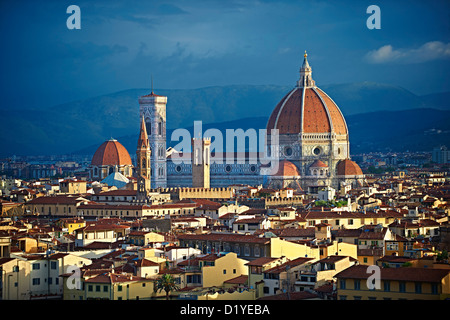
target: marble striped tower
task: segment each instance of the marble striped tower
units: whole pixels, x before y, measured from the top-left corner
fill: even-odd
[[[168,97],[154,94],[153,89],[150,94],[139,97],[140,113],[140,118],[144,120],[151,150],[151,188],[163,188],[167,187],[167,175],[166,152],[166,110],[167,98]]]

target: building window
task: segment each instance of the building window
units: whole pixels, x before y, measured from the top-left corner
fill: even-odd
[[[92,285],[88,285],[88,292],[92,292],[93,290],[93,286]]]
[[[293,152],[292,148],[288,146],[289,147],[285,147],[285,152],[286,156],[290,156],[294,153]]]
[[[384,281],[384,290],[385,292],[389,292],[390,290],[390,281]]]
[[[321,149],[319,147],[315,147],[313,150],[314,155],[319,155],[321,153]]]
[[[438,285],[436,284],[432,284],[431,287],[431,293],[434,294],[438,294]]]
[[[40,285],[40,278],[33,278],[32,280],[32,284],[35,285]]]
[[[339,281],[340,285],[340,289],[346,289],[346,281],[347,280],[343,279]]]
[[[118,291],[121,292],[122,290],[122,285],[119,285],[118,287]]]
[[[259,246],[255,246],[254,251],[254,253],[255,257],[259,257],[260,255],[260,248]]]
[[[361,281],[359,280],[354,280],[354,290],[360,290]]]
[[[420,283],[415,283],[415,293],[419,293],[418,294],[422,293],[422,284]]]
[[[108,292],[108,287],[109,286],[105,285],[104,284],[103,289],[104,292]]]
[[[40,268],[40,264],[38,263],[33,263],[32,268],[34,270],[39,270]]]
[[[56,270],[57,268],[57,262],[56,261],[52,261],[50,262],[51,268],[51,269]]]
[[[227,269],[223,269],[223,274],[226,274],[227,273],[226,270]]]

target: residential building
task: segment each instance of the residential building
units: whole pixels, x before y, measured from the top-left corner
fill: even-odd
[[[295,291],[296,282],[298,278],[300,268],[305,268],[305,265],[309,265],[316,259],[308,258],[296,258],[298,259],[289,260],[279,265],[263,271],[263,292],[265,296],[270,295],[275,295],[284,292],[291,292]]]
[[[75,247],[84,247],[94,242],[99,242],[112,243],[117,241],[122,238],[124,239],[129,232],[130,227],[124,225],[96,223],[93,223],[83,227],[75,230]]]
[[[44,254],[23,255],[18,258],[8,258],[0,259],[0,266],[2,273],[2,300],[27,300],[53,298],[60,299],[63,295],[63,284],[59,277],[63,274],[68,272],[70,268],[81,268],[92,263],[92,260],[82,257],[66,253],[57,253],[48,256]]]
[[[230,252],[224,255],[216,254],[210,254],[202,257],[198,257],[199,263],[202,273],[202,286],[204,287],[223,286],[224,282],[235,277],[248,274],[248,268],[244,265],[249,261],[239,258],[235,252]]]
[[[368,280],[373,273],[369,266],[356,265],[346,269],[335,275],[337,282],[337,300],[441,300],[450,298],[450,270],[438,269],[405,267],[401,268],[379,268],[379,277],[379,283]]]

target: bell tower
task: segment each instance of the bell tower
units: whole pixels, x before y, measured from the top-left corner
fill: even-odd
[[[192,141],[192,187],[197,188],[210,188],[210,152],[211,138],[206,138],[200,139],[193,138]]]
[[[144,120],[145,124],[151,151],[151,184],[152,188],[167,188],[167,174],[166,151],[166,112],[167,96],[155,95],[152,88],[152,93],[139,97],[140,113],[140,118]]]
[[[140,133],[137,146],[136,156],[137,170],[136,169],[137,177],[137,202],[147,202],[148,191],[149,192],[151,188],[151,154],[150,145],[146,129],[144,118],[141,119]]]

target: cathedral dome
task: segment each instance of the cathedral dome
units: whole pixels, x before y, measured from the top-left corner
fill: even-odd
[[[320,160],[315,160],[310,166],[310,168],[328,168],[328,165],[327,165],[323,162]]]
[[[132,161],[130,156],[128,152],[123,145],[114,139],[110,139],[112,140],[105,141],[97,150],[92,158],[91,165],[96,166],[110,166],[119,165],[117,166],[126,165],[132,165]]]
[[[291,162],[287,160],[283,160],[279,162],[278,171],[273,175],[275,176],[288,177],[300,176],[300,174],[297,167]]]
[[[348,133],[346,122],[340,110],[334,101],[322,90],[315,86],[315,82],[311,77],[311,68],[308,63],[306,52],[304,62],[300,71],[300,79],[297,83],[297,86],[282,98],[273,111],[267,125],[268,135],[271,129],[279,129],[279,134],[320,133],[334,133],[338,135],[347,135]]]
[[[357,163],[348,159],[344,159],[346,160],[341,160],[337,165],[337,175],[340,176],[348,176],[363,175],[363,173],[361,169]]]

